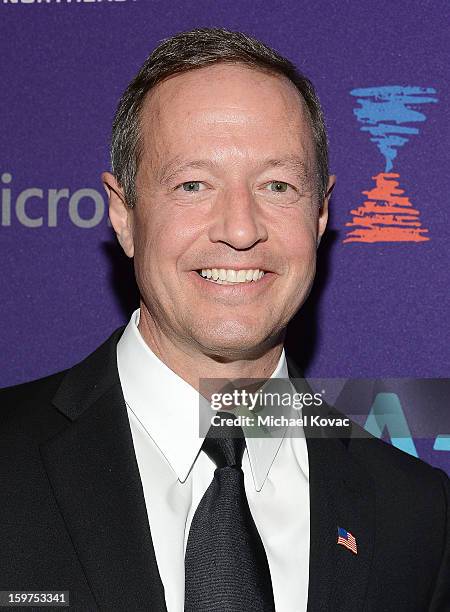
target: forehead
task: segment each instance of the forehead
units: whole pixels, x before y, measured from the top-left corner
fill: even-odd
[[[241,64],[227,64],[223,63],[197,69],[170,77],[151,90],[145,98],[141,114],[141,132],[143,140],[143,156],[151,155],[153,160],[171,155],[190,155],[194,150],[216,155],[231,153],[251,157],[265,150],[264,154],[301,154],[306,161],[312,156],[313,143],[309,115],[304,101],[295,86],[286,77],[272,74]]]

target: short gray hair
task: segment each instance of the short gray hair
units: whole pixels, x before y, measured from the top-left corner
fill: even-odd
[[[328,142],[322,110],[314,88],[310,80],[298,71],[294,64],[263,43],[241,32],[230,31],[220,28],[203,28],[181,33],[164,40],[147,58],[136,76],[130,83],[120,99],[113,123],[111,145],[111,160],[112,170],[119,184],[123,189],[127,205],[132,208],[137,202],[136,177],[142,154],[142,142],[140,126],[140,114],[146,94],[165,78],[177,74],[219,63],[240,63],[268,73],[286,76],[296,87],[306,104],[310,117],[316,156],[316,179],[320,200],[325,196],[328,178]]]

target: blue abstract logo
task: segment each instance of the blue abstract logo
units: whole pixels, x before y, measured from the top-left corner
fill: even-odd
[[[406,125],[426,121],[426,116],[414,107],[428,103],[435,103],[439,100],[431,95],[437,91],[433,88],[390,86],[354,89],[349,93],[356,97],[359,108],[353,109],[358,121],[363,124],[361,131],[369,133],[371,142],[375,142],[386,162],[385,172],[390,172],[393,168],[393,163],[397,155],[397,150],[409,141],[410,136],[419,134],[419,128]]]

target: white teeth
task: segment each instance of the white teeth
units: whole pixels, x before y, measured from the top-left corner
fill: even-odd
[[[239,269],[241,270],[227,269],[218,269],[214,268],[212,269],[202,269],[201,274],[203,278],[222,284],[244,283],[253,281],[254,282],[260,279],[265,275],[264,271],[257,269],[251,270]]]

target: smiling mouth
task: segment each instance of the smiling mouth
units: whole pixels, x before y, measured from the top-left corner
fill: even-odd
[[[213,268],[211,269],[205,269],[197,270],[197,273],[205,279],[205,280],[219,284],[225,284],[229,285],[234,284],[258,282],[265,274],[264,270],[256,269],[222,269]]]

